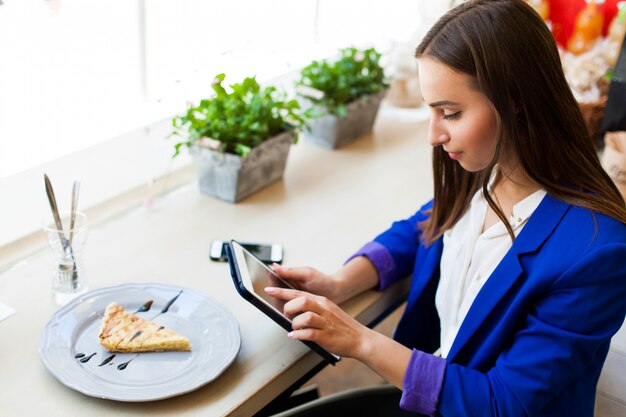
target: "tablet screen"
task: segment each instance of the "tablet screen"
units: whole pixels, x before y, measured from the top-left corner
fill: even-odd
[[[282,314],[285,301],[278,299],[267,294],[264,290],[267,287],[294,288],[282,279],[270,269],[252,255],[246,250],[242,248],[243,256],[247,269],[248,274],[243,274],[242,279],[246,288],[267,303],[274,307]]]

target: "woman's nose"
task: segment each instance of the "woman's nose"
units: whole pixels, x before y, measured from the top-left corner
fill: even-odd
[[[431,120],[429,127],[429,142],[433,147],[436,146],[441,145],[449,141],[450,138],[448,133],[442,129],[441,129]]]

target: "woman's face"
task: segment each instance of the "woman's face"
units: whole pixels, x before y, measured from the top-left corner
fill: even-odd
[[[475,172],[486,168],[493,159],[495,153],[497,140],[497,120],[496,113],[490,102],[485,95],[472,87],[472,79],[467,75],[455,71],[440,62],[426,56],[418,60],[420,88],[425,101],[430,106],[432,115],[430,123],[429,140],[432,146],[441,146],[451,159],[458,161],[465,170]]]

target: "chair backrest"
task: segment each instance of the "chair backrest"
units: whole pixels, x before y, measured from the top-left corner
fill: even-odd
[[[345,391],[326,396],[278,414],[271,417],[335,417],[356,416],[379,417],[414,417],[418,414],[399,409],[401,391],[390,385],[380,385],[376,386],[359,388]]]
[[[595,413],[595,417],[622,417],[626,416],[626,325],[624,325],[613,338],[610,350],[605,363],[599,380],[596,397]]]

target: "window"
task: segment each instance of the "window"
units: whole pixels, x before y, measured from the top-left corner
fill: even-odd
[[[335,54],[338,48],[351,45],[375,46],[384,52],[390,40],[409,41],[423,22],[419,12],[435,15],[446,9],[447,1],[392,0],[231,0],[220,3],[202,0],[2,0],[0,12],[0,193],[11,196],[3,209],[8,211],[10,220],[0,220],[0,246],[37,229],[46,204],[41,177],[44,171],[59,177],[61,192],[69,194],[72,178],[83,180],[81,207],[87,207],[165,174],[174,167],[188,163],[185,157],[173,164],[170,158],[173,145],[162,140],[167,134],[171,117],[185,110],[186,104],[209,94],[212,76],[222,72],[227,73],[227,82],[253,75],[262,83],[290,71],[295,71],[314,59],[321,59]]]

